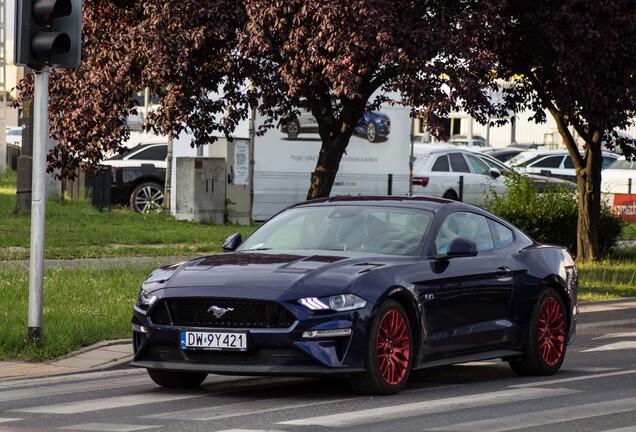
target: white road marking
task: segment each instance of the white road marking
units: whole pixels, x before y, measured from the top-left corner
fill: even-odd
[[[604,378],[625,375],[636,374],[636,370],[629,370],[625,371],[621,371],[604,373],[575,377],[571,378],[555,379],[550,379],[543,381],[524,384],[512,385],[511,388],[526,388],[542,386],[548,385],[563,384],[574,382],[587,380]]]
[[[315,425],[329,427],[347,427],[389,420],[457,410],[506,403],[578,393],[578,391],[567,389],[540,389],[526,388],[528,389],[507,390],[482,394],[462,396],[436,400],[428,400],[421,402],[356,411],[342,413],[331,415],[287,421],[278,423],[284,425]]]
[[[0,402],[4,402],[42,397],[55,395],[70,394],[75,394],[85,392],[91,392],[99,390],[114,389],[121,389],[127,387],[147,385],[153,385],[147,375],[142,376],[118,378],[107,380],[100,380],[81,383],[66,383],[32,388],[0,391]]]
[[[261,413],[279,411],[317,405],[347,402],[355,398],[337,399],[330,399],[319,401],[304,401],[298,398],[280,398],[278,399],[254,400],[253,401],[234,404],[214,406],[210,406],[203,408],[186,410],[142,416],[143,418],[179,420],[202,421],[209,421],[217,419],[236,417]]]
[[[636,341],[622,341],[593,348],[581,351],[582,352],[598,352],[618,350],[636,349]]]
[[[592,339],[593,340],[605,339],[618,338],[636,338],[636,332],[627,332],[625,333],[612,333],[597,337]]]
[[[66,403],[35,407],[11,410],[11,412],[34,413],[57,414],[72,414],[102,410],[108,409],[150,404],[205,397],[204,393],[189,394],[175,393],[141,393],[132,395],[89,400],[85,400]]]
[[[0,423],[3,423],[16,421],[20,421],[23,419],[21,418],[0,418]]]
[[[628,398],[623,400],[605,401],[580,405],[572,405],[562,408],[530,413],[494,418],[451,425],[426,430],[441,432],[445,431],[462,432],[499,432],[550,425],[556,425],[565,422],[621,413],[636,411],[636,398]],[[554,429],[559,430],[558,426]]]
[[[148,429],[162,427],[155,425],[137,425],[121,424],[99,423],[89,423],[87,424],[83,424],[64,427],[58,428],[56,429],[71,430],[89,431],[100,432],[130,432]]]

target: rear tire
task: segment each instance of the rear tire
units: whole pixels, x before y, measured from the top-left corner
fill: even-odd
[[[564,304],[559,294],[552,288],[548,288],[539,295],[532,313],[528,332],[523,354],[520,358],[508,360],[510,367],[520,375],[531,375],[535,376],[552,375],[559,370],[564,360],[567,344],[567,323]]]
[[[157,384],[163,387],[172,388],[190,388],[199,386],[206,378],[208,374],[203,372],[181,372],[147,369],[147,372],[152,380]]]
[[[378,394],[389,395],[399,393],[407,383],[412,367],[412,334],[410,322],[404,309],[396,300],[387,300],[379,309],[369,331],[365,360],[365,373],[350,376],[349,383],[352,389],[357,392],[367,394]]]

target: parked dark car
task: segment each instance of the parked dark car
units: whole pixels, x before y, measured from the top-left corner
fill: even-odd
[[[166,170],[167,148],[167,143],[163,142],[156,143],[141,143],[124,153],[105,160],[102,164],[110,166],[112,174],[111,205],[118,205],[129,206],[137,212],[142,212],[155,210],[163,205]]]
[[[197,387],[209,374],[346,377],[354,390],[365,393],[395,394],[404,387],[413,369],[495,358],[506,360],[519,375],[550,375],[560,370],[568,344],[574,339],[577,319],[577,269],[565,247],[539,245],[513,226],[489,212],[464,203],[429,197],[340,197],[305,202],[290,207],[271,218],[242,243],[239,233],[229,237],[223,247],[226,252],[156,269],[142,285],[132,316],[133,366],[146,368],[153,382],[166,387]]]

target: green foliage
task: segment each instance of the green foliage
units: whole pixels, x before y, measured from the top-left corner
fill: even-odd
[[[127,266],[105,269],[91,267],[76,269],[50,269],[45,271],[43,293],[42,338],[38,344],[28,338],[28,312],[29,274],[25,270],[4,268],[0,264],[0,290],[3,294],[0,298],[0,326],[4,335],[0,339],[0,359],[39,360],[50,360],[67,354],[72,351],[105,340],[119,339],[131,337],[130,320],[133,305],[141,283],[152,270],[154,266]]]
[[[177,221],[169,214],[162,212],[151,212],[140,214],[130,210],[116,210],[100,212],[89,203],[81,201],[61,201],[57,199],[49,199],[46,208],[45,247],[45,258],[88,258],[130,256],[178,256],[189,257],[205,253],[220,252],[223,241],[230,235],[239,231],[244,238],[254,230],[256,225],[245,226],[235,225],[212,225],[187,221]],[[30,243],[30,215],[16,215],[15,210],[15,172],[9,172],[6,176],[0,175],[0,260],[28,259]]]
[[[578,202],[576,193],[568,187],[548,187],[539,192],[533,182],[529,178],[513,171],[506,180],[507,188],[505,193],[500,195],[491,194],[486,198],[485,207],[489,210],[512,223],[538,242],[563,245],[576,255],[577,243]],[[609,207],[603,205],[598,229],[600,253],[605,256],[614,248],[621,233],[623,225],[621,220],[613,216]]]

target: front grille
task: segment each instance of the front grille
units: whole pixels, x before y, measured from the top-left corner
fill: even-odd
[[[277,303],[268,301],[259,301],[239,299],[197,298],[169,299],[161,301],[150,313],[150,319],[153,324],[162,325],[170,325],[188,327],[213,328],[289,328],[295,320],[294,316],[288,311]],[[215,316],[214,309],[226,309],[225,313],[218,317]]]

